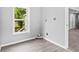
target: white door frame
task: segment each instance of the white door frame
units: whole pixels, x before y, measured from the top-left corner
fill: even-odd
[[[65,7],[65,47],[68,48],[69,46],[69,8],[67,7]]]

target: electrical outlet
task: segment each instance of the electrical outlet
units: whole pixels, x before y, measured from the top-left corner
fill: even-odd
[[[45,19],[45,22],[47,22],[47,19]]]
[[[48,35],[48,33],[45,34]]]
[[[37,34],[37,37],[40,37],[40,34]]]
[[[54,17],[53,19],[55,22],[56,18],[56,17]]]
[[[56,19],[55,15],[53,18],[54,22]]]

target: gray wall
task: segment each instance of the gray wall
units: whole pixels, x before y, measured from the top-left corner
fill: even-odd
[[[30,31],[31,32],[22,34],[14,35],[13,34],[12,28],[13,24],[12,25],[13,21],[12,23],[13,17],[13,13],[12,12],[13,8],[9,7],[5,8],[0,8],[1,15],[0,13],[0,15],[1,19],[0,17],[1,21],[1,27],[0,28],[3,30],[1,31],[0,32],[2,32],[2,39],[1,43],[4,44],[17,41],[30,38],[32,37],[36,37],[38,33],[39,34],[40,34],[44,36],[45,37],[50,38],[48,39],[63,46],[65,46],[65,8],[63,7],[56,7],[48,8],[50,7],[45,8],[41,8],[33,7],[30,8]],[[54,22],[53,18],[56,17],[56,19]],[[47,22],[44,21],[47,19]],[[45,34],[48,33],[48,35]]]
[[[47,7],[48,8],[42,8],[43,14],[42,15],[43,25],[42,29],[43,27],[42,31],[44,36],[45,37],[49,38],[47,39],[54,42],[63,46],[65,46],[65,8],[63,7],[55,7],[51,8]],[[56,16],[56,20],[54,22],[53,18],[55,18]],[[44,21],[47,19],[47,22]],[[48,33],[48,35],[45,34]]]
[[[1,16],[0,20],[3,22],[0,22],[1,26],[0,28],[2,29],[2,31],[0,30],[0,34],[2,32],[2,37],[1,41],[2,39],[1,44],[4,44],[17,41],[30,38],[32,37],[36,37],[38,33],[39,35],[40,31],[40,8],[31,7],[30,10],[30,32],[29,33],[19,34],[13,35],[13,31],[12,29],[13,23],[12,25],[13,21],[12,23],[13,19],[13,12],[12,14],[13,8],[11,7],[4,7],[2,8],[1,6],[0,10],[1,14],[0,12],[0,18]]]
[[[0,10],[0,46],[1,44],[2,34],[2,30],[1,25],[2,27],[2,23],[1,16],[2,18],[1,13],[1,8]]]

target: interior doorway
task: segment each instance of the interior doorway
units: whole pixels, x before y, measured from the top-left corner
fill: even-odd
[[[77,10],[76,10],[69,8],[69,49],[76,52],[79,52],[79,11]]]

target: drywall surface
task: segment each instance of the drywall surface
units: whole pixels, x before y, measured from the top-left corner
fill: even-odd
[[[43,27],[42,31],[45,38],[46,36],[50,42],[51,41],[54,42],[63,46],[65,46],[65,8],[63,7],[51,7],[53,8],[48,7],[46,8],[42,8],[43,13],[42,14],[43,26],[42,29]],[[46,35],[46,33],[47,33],[47,34]]]
[[[41,23],[40,28],[40,34],[43,38],[43,31],[44,33],[43,29],[44,25],[44,20],[43,22],[44,17],[42,16],[44,16],[43,9],[45,7],[41,7],[40,12],[41,12],[40,19],[40,23],[41,21],[40,25]]]
[[[0,12],[1,19],[0,20],[3,22],[0,22],[1,26],[0,28],[2,28],[2,32],[1,30],[2,34],[2,38],[1,41],[2,39],[1,44],[5,44],[17,41],[30,38],[32,37],[36,37],[38,33],[39,35],[40,31],[40,8],[36,7],[38,8],[32,7],[30,9],[30,32],[19,34],[15,34],[14,36],[13,31],[13,8],[11,7],[1,7],[0,10],[1,14]]]
[[[2,30],[1,25],[2,27],[2,23],[1,16],[2,18],[1,13],[1,8],[0,11],[0,46],[1,46],[1,42],[2,36]],[[1,48],[1,47],[0,47],[0,48]]]

